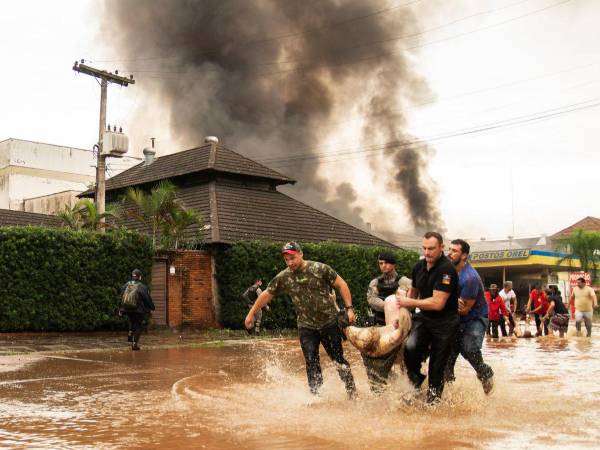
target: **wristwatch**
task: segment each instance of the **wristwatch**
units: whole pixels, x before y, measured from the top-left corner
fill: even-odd
[[[349,309],[353,309],[353,306],[351,305],[349,306],[345,306],[345,309],[348,310]]]

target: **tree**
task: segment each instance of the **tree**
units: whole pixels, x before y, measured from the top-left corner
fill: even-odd
[[[162,181],[152,189],[149,194],[140,189],[128,188],[124,198],[134,203],[137,209],[127,209],[126,214],[143,224],[150,230],[153,244],[155,249],[159,230],[162,234],[163,242],[173,245],[177,248],[183,236],[184,230],[194,223],[201,224],[201,217],[196,211],[185,208],[180,199],[176,197],[177,187],[169,181]]]
[[[196,211],[192,209],[187,209],[182,206],[171,211],[170,212],[167,220],[164,224],[162,230],[163,235],[162,235],[165,246],[177,250],[182,240],[183,240],[184,232],[189,226],[197,224],[200,231],[202,228],[203,220],[200,214]]]
[[[566,252],[569,256],[559,260],[561,262],[568,258],[578,258],[580,262],[582,271],[591,273],[592,279],[595,280],[597,271],[600,265],[600,232],[577,229],[566,239],[559,241],[557,246],[557,250]]]
[[[94,202],[87,198],[78,200],[72,208],[66,207],[57,215],[63,220],[63,225],[70,229],[77,230],[85,229],[88,230],[97,230],[101,227],[110,227],[110,224],[101,222],[101,219],[113,218],[117,216],[119,212],[118,205],[111,204],[107,205],[106,212],[100,215]]]

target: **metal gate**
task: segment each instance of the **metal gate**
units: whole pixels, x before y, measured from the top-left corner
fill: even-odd
[[[151,287],[150,285],[152,298],[156,308],[152,315],[152,324],[162,326],[167,325],[167,259],[153,259]]]

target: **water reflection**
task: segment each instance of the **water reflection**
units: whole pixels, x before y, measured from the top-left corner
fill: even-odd
[[[485,396],[473,370],[460,357],[456,369],[457,381],[445,390],[443,403],[433,409],[420,402],[406,404],[405,394],[412,389],[402,374],[392,380],[389,390],[381,396],[371,395],[359,354],[350,347],[346,348],[360,395],[356,401],[348,401],[342,384],[328,358],[322,357],[325,382],[321,397],[313,397],[308,391],[301,352],[296,340],[237,342],[214,348],[183,348],[136,352],[115,351],[82,353],[66,358],[43,358],[16,371],[0,373],[2,400],[0,407],[0,448],[232,448],[266,449],[409,448],[571,448],[594,447],[600,440],[597,423],[600,418],[600,406],[595,400],[600,391],[600,365],[594,356],[600,345],[598,339],[545,337],[537,339],[506,338],[485,341],[484,355],[496,372],[496,385],[492,396]]]

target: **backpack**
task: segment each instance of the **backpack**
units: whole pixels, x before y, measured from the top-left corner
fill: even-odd
[[[138,291],[141,284],[134,281],[127,282],[127,284],[122,296],[121,303],[124,310],[132,311],[137,309],[139,295]]]

